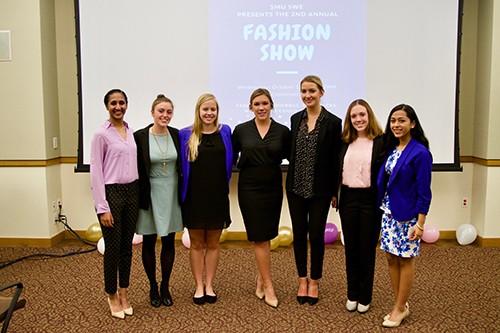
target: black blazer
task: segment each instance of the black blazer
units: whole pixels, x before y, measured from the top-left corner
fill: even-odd
[[[370,184],[370,188],[374,195],[374,199],[376,202],[377,194],[377,178],[379,170],[383,163],[385,158],[385,147],[383,134],[374,138],[373,143],[371,159]],[[349,145],[348,143],[343,142],[340,151],[340,162],[339,173],[338,177],[340,186],[342,183],[342,179],[343,165],[346,152]]]
[[[325,117],[322,122],[319,131],[315,163],[315,169],[313,189],[314,196],[329,197],[337,196],[338,188],[339,153],[341,145],[341,119],[322,107],[322,109],[325,113]],[[295,169],[296,142],[300,124],[307,111],[305,109],[296,113],[291,116],[291,145],[290,156],[286,186],[287,191],[292,192]]]
[[[139,178],[139,208],[148,210],[151,204],[151,186],[149,178],[151,165],[149,143],[149,130],[153,125],[152,123],[146,127],[135,132],[134,137],[137,147],[137,158]],[[169,133],[170,134],[177,152],[178,157],[176,161],[176,168],[178,176],[178,197],[180,203],[180,189],[182,182],[181,176],[180,159],[179,134],[179,130],[173,127],[167,126]]]

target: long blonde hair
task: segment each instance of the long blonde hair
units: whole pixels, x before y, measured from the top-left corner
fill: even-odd
[[[218,131],[219,129],[218,117],[219,115],[219,106],[215,96],[210,93],[205,93],[200,96],[197,101],[195,108],[195,113],[194,122],[192,127],[192,131],[188,141],[188,152],[189,150],[188,160],[192,162],[195,161],[198,155],[198,147],[201,142],[202,132],[202,124],[200,116],[200,108],[202,104],[206,102],[211,100],[215,101],[217,110],[217,115],[215,121],[215,125]]]

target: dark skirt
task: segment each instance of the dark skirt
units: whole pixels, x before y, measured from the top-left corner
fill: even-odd
[[[256,242],[271,240],[277,236],[283,197],[282,176],[280,166],[259,166],[257,167],[246,167],[240,171],[238,187],[238,197],[240,209],[242,214],[247,234],[248,240]]]

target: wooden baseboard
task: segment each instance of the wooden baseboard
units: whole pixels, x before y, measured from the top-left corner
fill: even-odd
[[[0,238],[0,247],[31,247],[48,248],[56,246],[64,240],[73,239],[77,238],[67,230],[62,231],[49,239],[43,238]],[[478,236],[474,243],[481,247],[489,248],[490,247],[500,247],[500,238],[486,238]],[[246,241],[247,237],[246,232],[232,231],[228,231],[226,237],[226,241]],[[456,234],[454,230],[442,230],[440,233],[440,240],[446,241],[455,240],[456,238]],[[80,237],[85,238],[86,230],[77,230],[75,231]],[[180,241],[182,238],[182,232],[177,232],[175,239]],[[340,244],[340,238],[334,243],[336,244]],[[457,247],[460,244],[456,243]]]
[[[495,247],[500,247],[500,238],[484,238],[480,236],[477,237],[476,241],[480,247],[488,248]]]

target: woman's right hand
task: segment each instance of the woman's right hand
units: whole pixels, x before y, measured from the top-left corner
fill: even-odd
[[[99,219],[102,225],[106,227],[113,227],[114,223],[113,217],[111,213],[112,212],[106,212],[99,215]]]

